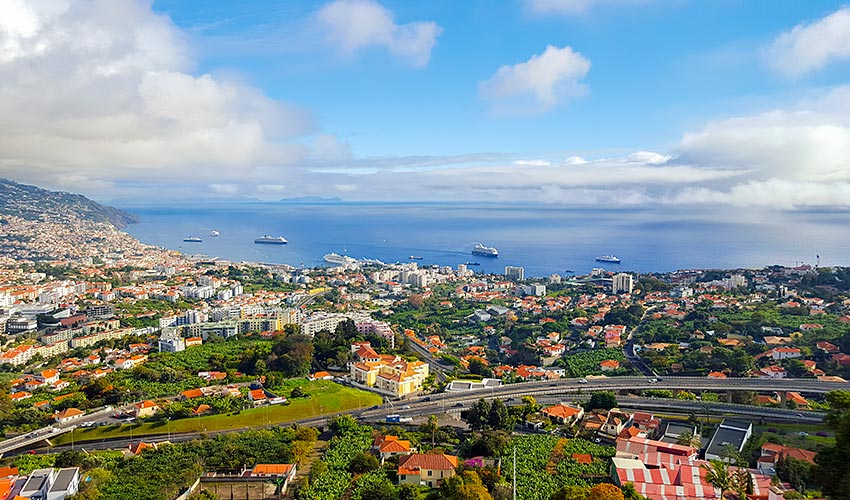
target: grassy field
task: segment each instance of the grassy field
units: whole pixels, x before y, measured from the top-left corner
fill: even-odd
[[[303,388],[309,397],[290,400],[289,405],[274,405],[246,410],[237,413],[197,417],[165,422],[140,423],[117,426],[109,426],[90,428],[79,428],[72,432],[74,442],[94,441],[102,439],[189,432],[210,432],[255,427],[286,422],[313,416],[381,404],[382,398],[375,394],[343,386],[327,381],[317,381],[305,384]],[[72,437],[70,432],[55,438],[54,445],[71,443]]]

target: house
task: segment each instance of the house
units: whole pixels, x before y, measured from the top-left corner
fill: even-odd
[[[613,439],[620,435],[624,428],[630,425],[632,421],[631,415],[616,408],[609,410],[606,419],[600,430],[601,433],[604,434]]]
[[[782,367],[777,365],[771,365],[756,371],[756,375],[760,378],[765,379],[781,379],[786,378],[787,374],[786,370]]]
[[[296,472],[296,464],[257,464],[249,472],[248,477],[286,477],[290,479],[294,479]]]
[[[825,341],[818,341],[816,344],[816,348],[827,353],[831,354],[840,352],[840,349],[835,345],[829,342]]]
[[[202,341],[202,337],[190,337],[183,340],[186,348],[194,346],[197,346],[202,345],[203,339]]]
[[[563,403],[562,403],[543,409],[542,412],[551,419],[561,424],[565,425],[574,423],[580,420],[584,415],[584,409]]]
[[[794,407],[801,408],[809,408],[809,402],[798,392],[786,392],[785,397],[787,403],[793,403]]]
[[[611,359],[602,361],[599,365],[602,371],[612,371],[620,368],[620,362],[616,360],[609,360]]]
[[[372,450],[377,454],[383,464],[385,459],[394,456],[409,455],[414,451],[409,440],[401,440],[396,436],[387,435],[389,436],[380,436],[376,437],[373,443]]]
[[[134,404],[131,411],[135,418],[145,418],[156,414],[161,408],[154,402],[150,400],[146,400],[141,402]]]
[[[53,417],[57,423],[62,424],[78,419],[84,416],[86,413],[76,408],[68,408],[61,411],[56,412]]]
[[[712,371],[707,376],[708,378],[719,379],[726,379],[727,375],[726,374],[722,372]]]
[[[441,454],[412,454],[399,458],[398,475],[398,484],[404,484],[423,485],[431,488],[440,486],[443,479],[451,477],[455,475],[455,470],[458,465],[458,460],[456,456]]]
[[[313,380],[331,380],[335,377],[326,371],[320,371],[310,375],[310,379]]]
[[[764,443],[761,448],[760,456],[757,460],[759,470],[764,473],[772,473],[776,463],[779,457],[792,458],[804,461],[814,465],[817,453],[813,451],[797,448],[789,447],[774,443]]]
[[[79,487],[80,479],[79,468],[71,468],[53,469],[49,468],[45,469],[37,469],[30,473],[25,482],[18,493],[16,498],[27,498],[45,500],[62,500],[77,493]]]
[[[56,392],[63,390],[70,386],[70,382],[69,382],[65,380],[58,380],[50,384],[49,390]]]
[[[12,393],[9,397],[10,400],[14,402],[21,401],[32,397],[32,393],[25,391],[20,391],[18,392]]]
[[[268,399],[264,390],[262,389],[255,389],[250,391],[249,392],[249,398],[253,403],[256,406],[267,403]]]
[[[773,360],[779,360],[799,358],[802,356],[800,348],[780,347],[779,348],[775,348],[770,351],[770,355]]]
[[[724,419],[715,431],[705,451],[705,460],[722,459],[726,454],[727,448],[731,446],[735,450],[740,452],[752,434],[752,422],[740,421],[729,419]]]
[[[59,380],[60,372],[54,369],[50,369],[42,371],[35,378],[44,384],[51,384]]]
[[[193,388],[195,389],[186,390],[181,393],[181,399],[186,400],[193,399],[205,396],[204,392],[199,388]]]

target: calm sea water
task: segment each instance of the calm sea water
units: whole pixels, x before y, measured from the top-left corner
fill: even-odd
[[[232,260],[313,266],[323,264],[322,256],[332,251],[358,258],[375,258],[388,262],[408,262],[409,255],[422,256],[421,264],[455,265],[469,261],[480,262],[479,271],[502,273],[505,265],[524,265],[527,276],[544,276],[569,270],[582,274],[595,267],[643,272],[698,268],[761,267],[772,264],[815,263],[819,253],[821,265],[850,265],[850,218],[847,213],[815,212],[690,211],[677,209],[592,209],[537,205],[400,204],[382,203],[296,204],[246,202],[195,206],[127,208],[142,220],[126,230],[145,243]],[[473,256],[469,253],[476,242],[499,248],[499,259]],[[288,246],[254,245],[254,238],[266,234],[288,238]],[[622,259],[621,265],[596,263],[594,257],[610,253]],[[182,238],[192,235],[204,238],[202,243],[183,243]],[[212,229],[221,231],[218,238],[208,236]]]

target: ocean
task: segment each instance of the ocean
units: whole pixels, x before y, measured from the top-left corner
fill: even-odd
[[[502,273],[506,265],[525,267],[526,276],[589,272],[593,267],[636,272],[666,272],[681,269],[734,268],[758,268],[773,264],[792,265],[803,263],[827,265],[850,265],[850,219],[845,212],[816,211],[798,212],[759,212],[746,209],[724,210],[684,210],[679,208],[595,209],[529,204],[512,205],[445,203],[313,203],[224,202],[193,205],[126,207],[142,221],[127,228],[128,232],[143,242],[182,251],[236,261],[279,263],[310,267],[324,264],[323,255],[331,252],[387,262],[408,262],[411,255],[422,257],[421,265],[451,265],[472,261],[479,262],[478,272]],[[494,259],[469,254],[476,242],[499,249],[500,255]],[[288,245],[257,245],[253,239],[266,234],[286,237]],[[612,254],[623,260],[620,265],[595,262],[596,255]],[[183,243],[186,236],[201,236],[202,243]],[[218,230],[221,236],[211,237],[210,230]]]

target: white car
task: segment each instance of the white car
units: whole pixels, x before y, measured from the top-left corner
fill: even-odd
[[[588,383],[587,379],[583,378],[578,380],[578,383],[582,384],[586,384]]]

